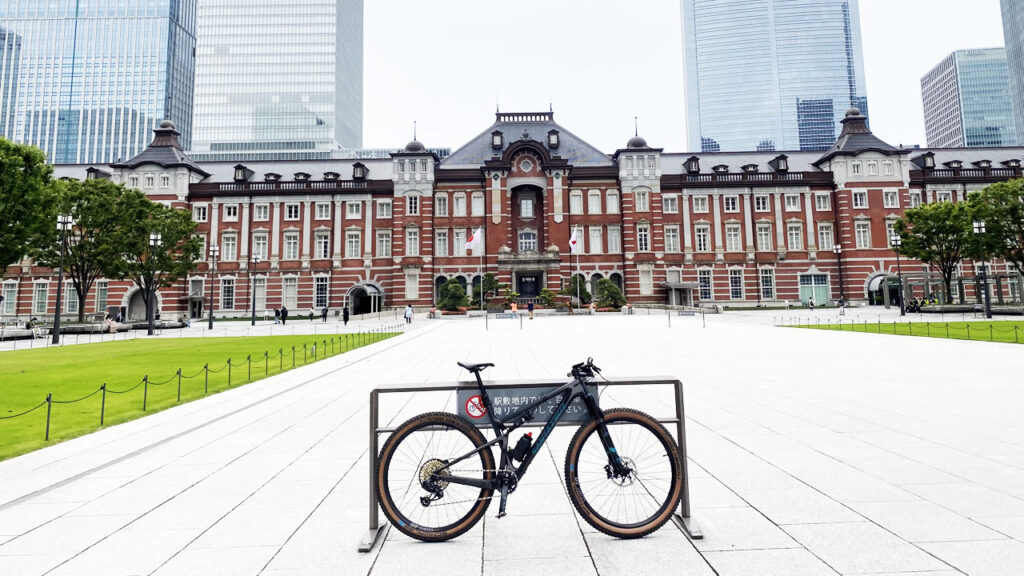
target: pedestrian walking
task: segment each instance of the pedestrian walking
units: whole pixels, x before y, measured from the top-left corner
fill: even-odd
[[[327,322],[328,311],[328,307],[324,306],[321,312],[322,322]]]
[[[309,320],[311,323],[316,315],[315,307],[311,306],[308,311]]]
[[[344,308],[343,306],[342,316],[343,322],[346,327],[349,320],[350,315],[349,310],[347,306],[345,306]]]
[[[280,311],[281,325],[285,325],[289,312],[286,306],[282,306],[282,307]]]
[[[281,322],[281,313],[280,309],[276,308],[274,308],[274,324],[280,324]]]
[[[840,297],[839,304],[839,310],[840,308],[839,315],[844,317],[845,313],[845,299],[841,298]]]
[[[529,319],[533,320],[534,316],[534,303],[535,302],[532,301],[528,302],[528,307]]]
[[[407,305],[404,315],[407,324],[411,324],[413,317],[414,313],[413,309],[411,305]]]
[[[809,310],[812,311],[814,310],[814,305],[815,305],[813,296],[809,298],[808,302]]]

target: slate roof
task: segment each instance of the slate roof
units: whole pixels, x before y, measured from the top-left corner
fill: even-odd
[[[502,113],[498,112],[495,123],[441,161],[441,166],[447,168],[481,168],[485,162],[503,154],[510,146],[524,137],[541,142],[552,156],[558,156],[574,166],[615,166],[611,157],[583,140],[554,121],[552,113]],[[503,148],[499,151],[491,148],[491,133],[499,129],[503,134]],[[548,145],[548,132],[553,129],[559,131],[559,147],[551,149]]]
[[[182,148],[178,139],[179,134],[171,120],[165,120],[153,131],[155,135],[151,144],[139,154],[125,162],[111,164],[110,167],[133,169],[145,164],[154,164],[164,168],[179,167],[186,167],[195,172],[207,176],[211,175],[204,170],[187,155]]]
[[[901,150],[883,141],[872,134],[866,123],[867,118],[856,108],[850,108],[842,121],[843,127],[842,131],[836,142],[815,164],[819,165],[832,158],[841,155],[848,155],[853,156],[865,151],[876,151],[887,155],[900,153]]]

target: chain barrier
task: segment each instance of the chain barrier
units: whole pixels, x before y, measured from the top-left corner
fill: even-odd
[[[181,387],[183,379],[194,379],[204,374],[204,395],[209,393],[209,374],[218,374],[227,369],[228,388],[231,386],[232,367],[242,367],[243,363],[234,364],[229,357],[220,369],[211,369],[207,363],[193,375],[184,375],[180,367],[170,378],[160,382],[151,382],[148,373],[136,384],[124,390],[114,390],[109,388],[106,382],[92,392],[73,400],[55,400],[52,393],[47,394],[46,399],[35,406],[17,414],[0,416],[0,420],[8,420],[31,414],[45,405],[47,409],[45,436],[45,440],[49,441],[53,404],[72,404],[86,400],[101,393],[100,426],[105,423],[107,394],[126,394],[143,387],[142,412],[148,411],[148,386],[163,386],[177,379],[177,403],[181,403]],[[356,334],[350,333],[330,338],[331,356],[335,355],[335,340],[337,340],[339,353],[379,341],[383,338],[383,334],[404,333],[404,326],[394,325],[373,329],[365,332],[360,328]],[[264,374],[269,375],[269,360],[279,359],[279,371],[284,372],[284,349],[280,347],[276,355],[271,356],[268,351],[264,351]],[[248,380],[252,382],[252,354],[246,357],[245,365],[248,369]],[[322,339],[320,358],[327,358],[328,339]],[[308,363],[308,344],[303,344],[303,365]],[[296,362],[296,346],[291,346],[292,369]],[[317,359],[317,342],[314,341],[311,349],[313,360]]]

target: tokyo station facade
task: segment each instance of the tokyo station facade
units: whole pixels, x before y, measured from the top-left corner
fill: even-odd
[[[898,262],[887,241],[895,221],[910,207],[937,201],[959,202],[990,183],[1022,177],[1022,148],[902,149],[883,142],[870,132],[865,117],[851,108],[835,146],[824,152],[667,153],[636,136],[612,154],[600,151],[555,122],[553,113],[497,113],[494,124],[443,159],[415,141],[386,158],[197,164],[181,150],[173,124],[164,121],[149,148],[128,161],[107,166],[58,165],[54,174],[66,178],[108,178],[143,191],[153,200],[191,211],[204,241],[204,256],[213,243],[221,249],[217,261],[203,260],[189,276],[158,292],[158,308],[165,318],[205,316],[211,281],[216,316],[249,316],[254,288],[257,314],[286,305],[293,313],[348,306],[357,313],[388,306],[431,307],[441,284],[452,277],[473,285],[488,271],[528,301],[545,288],[558,292],[577,273],[593,288],[602,277],[614,281],[632,304],[777,306],[813,300],[820,305],[843,298],[857,305],[893,299]],[[25,261],[11,266],[2,281],[5,317],[53,314],[57,273]],[[130,319],[144,316],[141,294],[129,281],[99,281],[86,302],[78,303],[73,289],[64,291],[69,315],[82,305],[89,315],[120,306]],[[917,261],[900,259],[908,298],[941,291],[941,279]],[[999,261],[991,263],[993,303],[1020,302],[1021,278]],[[968,259],[953,300],[974,297],[972,264]],[[478,227],[484,230],[485,251],[466,255],[466,240]],[[575,228],[580,249],[570,255],[569,239]]]

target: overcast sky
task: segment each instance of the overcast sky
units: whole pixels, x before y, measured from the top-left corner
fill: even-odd
[[[552,104],[557,122],[607,153],[622,147],[633,133],[633,117],[639,116],[639,132],[652,145],[673,153],[686,151],[680,11],[679,0],[517,0],[513,2],[470,0],[365,0],[364,109],[364,147],[399,147],[412,138],[412,121],[418,121],[418,137],[426,146],[457,148],[492,124],[497,104],[504,111],[544,111]],[[873,132],[891,144],[925,144],[919,78],[954,49],[1003,46],[999,0],[859,0],[868,96]]]

